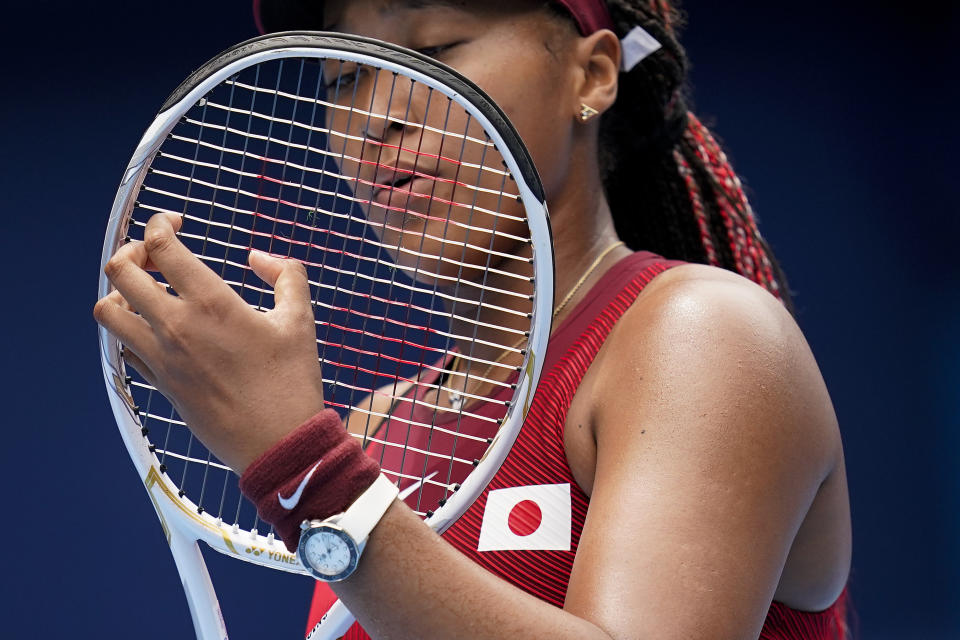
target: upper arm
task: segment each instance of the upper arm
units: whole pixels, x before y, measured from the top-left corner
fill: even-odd
[[[835,463],[836,449],[834,414],[814,360],[793,320],[773,298],[745,280],[699,268],[650,290],[620,322],[601,353],[600,368],[590,385],[598,457],[591,501],[568,591],[566,608],[598,624],[616,638],[757,638],[791,544],[820,485]]]

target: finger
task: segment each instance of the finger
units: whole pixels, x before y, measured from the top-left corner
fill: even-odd
[[[122,295],[119,290],[114,290],[105,297],[110,300],[122,308],[134,313],[139,313]],[[156,286],[163,292],[175,295],[175,291],[167,284],[157,281]]]
[[[170,305],[176,303],[175,298],[164,294],[162,287],[158,287],[157,281],[145,270],[148,260],[146,250],[143,243],[134,241],[120,247],[104,268],[104,273],[113,285],[121,299],[133,309],[139,310],[149,321],[157,318],[170,309]]]
[[[182,223],[180,215],[159,213],[152,216],[146,225],[143,242],[150,265],[155,266],[178,293],[186,298],[195,297],[208,297],[219,292],[230,291],[228,285],[198,258],[177,238],[176,234]]]
[[[137,310],[126,300],[118,290],[114,290],[109,294],[106,297],[110,302],[119,306],[119,307],[132,313],[137,314]]]
[[[129,346],[123,344],[123,361],[128,365],[132,366],[149,385],[157,388],[157,379],[153,372],[150,368],[136,352]]]
[[[304,266],[299,260],[278,258],[256,250],[252,250],[249,256],[249,263],[255,274],[274,288],[275,308],[285,313],[308,313],[312,315],[311,296],[307,274]]]
[[[118,292],[114,292],[99,300],[94,307],[94,316],[97,322],[117,338],[125,345],[137,353],[144,362],[152,360],[155,355],[160,353],[159,343],[151,326],[144,318],[130,310],[126,301]]]

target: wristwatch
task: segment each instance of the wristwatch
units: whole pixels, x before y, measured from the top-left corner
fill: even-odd
[[[317,580],[328,582],[342,581],[354,573],[370,533],[398,495],[398,487],[382,475],[349,506],[346,511],[323,520],[304,520],[301,526],[301,534],[297,551],[299,560]]]

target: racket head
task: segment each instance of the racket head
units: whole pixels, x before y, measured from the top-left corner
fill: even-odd
[[[390,478],[418,498],[406,501],[442,532],[479,496],[510,450],[530,405],[545,355],[553,303],[553,256],[544,193],[531,158],[506,116],[479,88],[455,71],[413,51],[366,38],[310,32],[294,32],[254,38],[223,53],[196,71],[170,96],[140,142],[123,177],[109,218],[101,267],[128,238],[139,238],[147,218],[157,211],[173,211],[184,218],[180,238],[255,308],[270,309],[273,293],[245,267],[250,247],[300,259],[307,267],[317,316],[318,344],[329,401],[349,421],[367,420],[360,437]],[[119,341],[100,328],[100,351],[108,394],[125,444],[170,537],[170,526],[231,556],[278,569],[305,574],[294,554],[285,548],[237,490],[235,476],[192,437],[167,400],[126,367]],[[376,410],[369,399],[383,396],[387,388],[388,411]],[[465,423],[479,420],[489,432],[462,431]],[[387,134],[391,127],[405,130],[395,145]],[[100,297],[112,291],[109,281],[101,274]],[[444,455],[457,460],[437,467]],[[357,297],[345,303],[344,290]]]

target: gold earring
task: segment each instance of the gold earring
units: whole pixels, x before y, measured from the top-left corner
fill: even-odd
[[[581,103],[581,107],[579,113],[579,117],[581,122],[587,122],[600,113],[597,110],[584,103]]]

